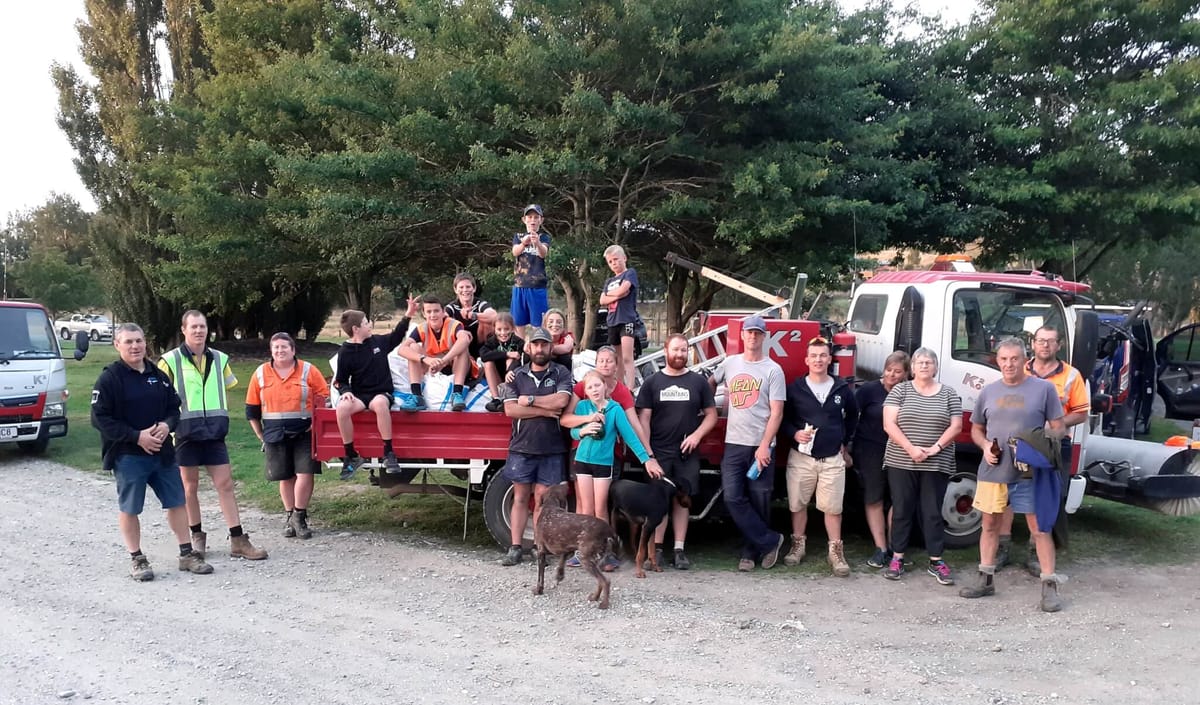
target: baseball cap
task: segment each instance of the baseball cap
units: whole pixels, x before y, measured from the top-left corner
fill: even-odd
[[[742,331],[754,330],[766,333],[765,320],[760,316],[755,315],[745,318],[742,323]]]
[[[544,215],[543,210],[541,206],[537,204],[531,204],[526,206],[523,212],[523,215],[527,215],[530,211],[534,211],[540,216]]]
[[[553,342],[553,339],[546,329],[541,327],[537,327],[533,331],[529,338],[530,342],[542,341],[547,342]]]

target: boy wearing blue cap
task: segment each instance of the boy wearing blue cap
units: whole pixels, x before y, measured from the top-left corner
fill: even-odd
[[[526,232],[514,234],[512,242],[512,253],[515,259],[514,270],[514,284],[512,292],[510,309],[517,327],[540,326],[548,307],[548,278],[545,265],[551,239],[549,234],[542,231],[543,211],[541,205],[531,204],[524,209],[523,216]]]

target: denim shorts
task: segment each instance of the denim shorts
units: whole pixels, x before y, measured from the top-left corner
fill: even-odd
[[[165,510],[184,505],[185,496],[178,465],[173,462],[165,462],[158,456],[123,454],[116,459],[114,474],[116,479],[119,509],[121,513],[137,515],[143,511],[147,485],[151,487]]]
[[[1022,481],[1008,484],[1008,494],[1009,504],[1015,514],[1031,514],[1035,513],[1034,481]]]
[[[528,484],[536,482],[537,484],[551,486],[559,484],[563,481],[564,471],[564,454],[531,455],[510,451],[503,475],[515,484]]]

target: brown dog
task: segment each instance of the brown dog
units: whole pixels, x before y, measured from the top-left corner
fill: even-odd
[[[610,583],[598,566],[604,557],[616,548],[617,538],[611,527],[602,520],[595,517],[567,512],[566,484],[554,485],[544,496],[536,528],[540,543],[537,548],[538,574],[537,584],[533,591],[535,595],[543,594],[547,555],[553,553],[559,557],[555,578],[557,584],[563,580],[567,558],[578,550],[580,563],[597,581],[597,589],[588,597],[589,601],[599,601],[598,608],[605,609],[609,608]]]
[[[663,572],[652,546],[655,530],[670,512],[673,498],[685,509],[691,505],[689,488],[682,484],[678,485],[667,477],[661,477],[645,483],[628,480],[617,480],[610,486],[609,501],[611,522],[614,527],[618,517],[624,517],[629,523],[631,544],[635,549],[635,578],[646,578],[644,564],[648,559],[654,572]]]

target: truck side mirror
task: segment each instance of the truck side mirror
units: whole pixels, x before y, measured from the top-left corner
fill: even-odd
[[[90,343],[89,336],[87,331],[78,331],[75,337],[75,346],[74,359],[78,361],[83,360],[90,347]]]

